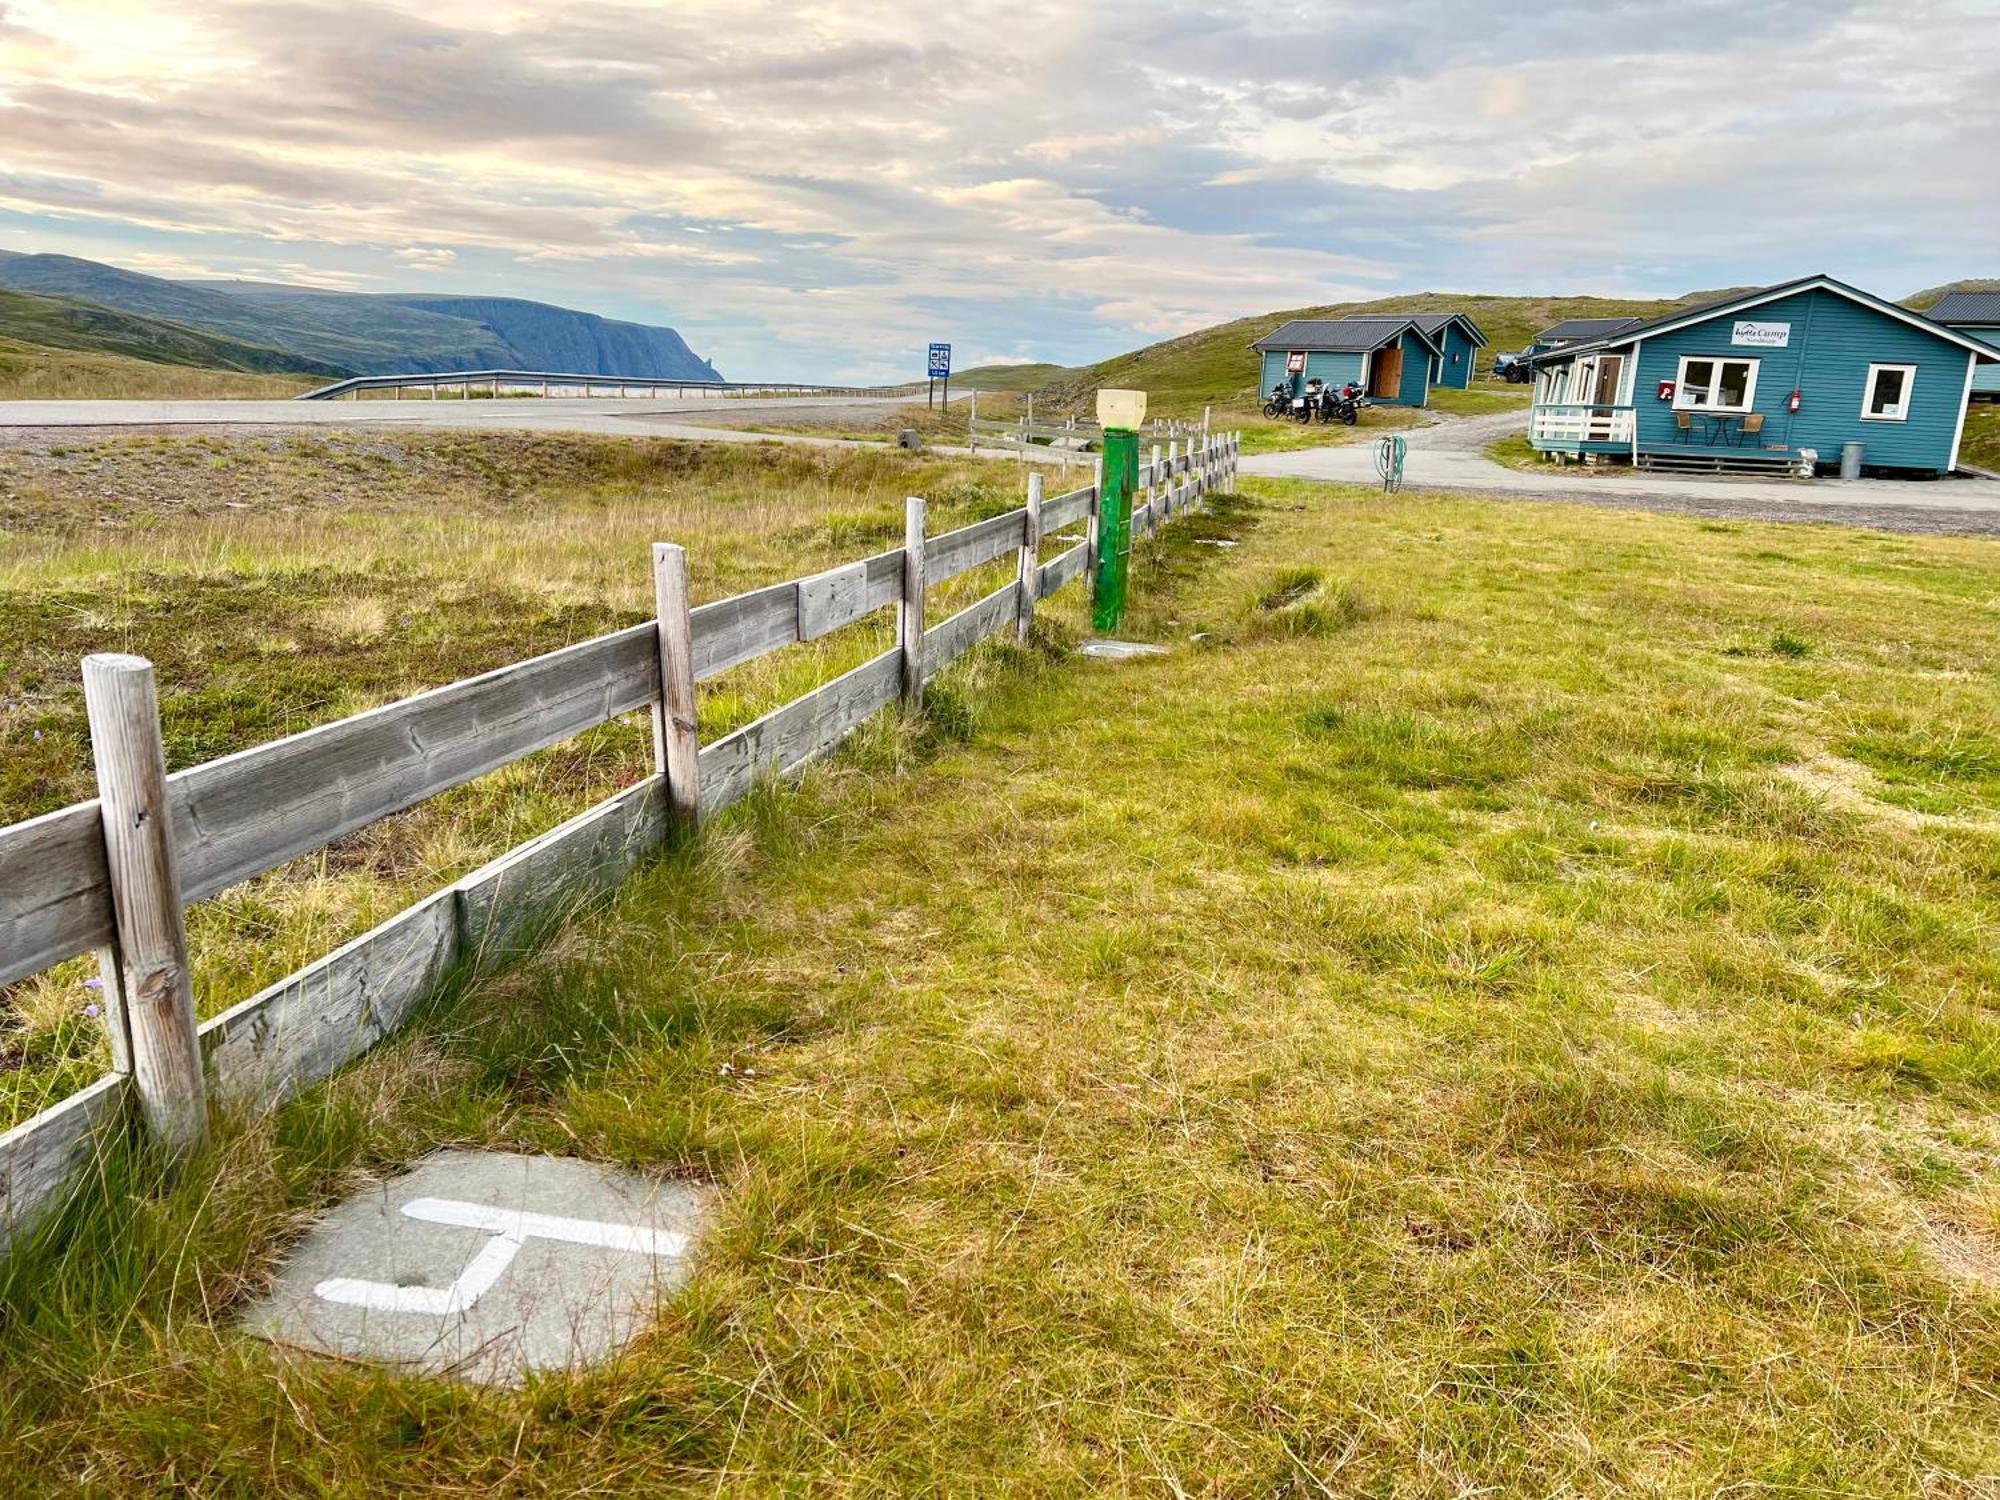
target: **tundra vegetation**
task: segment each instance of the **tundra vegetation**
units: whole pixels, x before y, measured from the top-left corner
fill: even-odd
[[[1130,633],[1173,650],[1116,668],[1066,657],[1060,612],[1030,649],[992,645],[942,679],[922,720],[885,719],[796,789],[755,795],[508,973],[456,987],[410,1029],[331,1082],[260,1119],[236,1119],[177,1177],[124,1150],[61,1231],[0,1267],[0,1454],[19,1483],[95,1493],[572,1492],[1536,1493],[1975,1495],[2000,1471],[2000,962],[1992,938],[2000,880],[2000,556],[1993,543],[1257,482],[1140,555]],[[44,726],[70,744],[6,794],[25,812],[78,791],[70,658],[112,640],[162,656],[175,757],[183,760],[645,614],[644,542],[683,536],[706,594],[888,543],[902,492],[952,493],[962,515],[1012,499],[1013,474],[908,457],[522,443],[488,474],[480,445],[442,439],[393,453],[319,442],[124,449],[83,463],[223,463],[196,501],[114,503],[40,480],[71,523],[9,536],[4,636]],[[445,1143],[570,1153],[717,1183],[719,1218],[692,1282],[614,1364],[501,1392],[317,1359],[245,1339],[231,1317],[326,1202]],[[611,735],[331,859],[395,899],[455,864],[455,827],[503,825],[640,753]],[[301,937],[282,903],[334,888],[318,871],[290,871],[256,894],[277,913],[238,965]],[[717,728],[747,712],[752,689],[721,683],[703,704]]]

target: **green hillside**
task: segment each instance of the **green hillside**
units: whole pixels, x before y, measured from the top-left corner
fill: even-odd
[[[1685,300],[1639,300],[1546,296],[1509,297],[1427,293],[1368,301],[1301,308],[1256,315],[1155,344],[1086,367],[1064,383],[1061,398],[1079,402],[1100,386],[1130,386],[1149,392],[1149,410],[1160,415],[1196,415],[1205,404],[1232,413],[1252,412],[1259,402],[1259,361],[1248,345],[1287,320],[1297,318],[1335,318],[1359,314],[1463,312],[1479,326],[1490,342],[1480,358],[1483,373],[1495,352],[1523,349],[1538,331],[1569,317],[1653,316],[1673,309]]]
[[[0,400],[193,400],[290,398],[321,383],[319,377],[299,374],[261,373],[160,362],[86,349],[55,347],[0,337]]]
[[[168,320],[118,310],[75,298],[18,291],[0,287],[0,339],[52,349],[106,354],[161,364],[258,374],[289,373],[334,378],[344,372],[336,367],[270,347],[191,328]]]
[[[1034,363],[1014,365],[993,365],[977,367],[953,374],[953,383],[964,389],[997,392],[1037,392],[1074,379],[1079,373],[1077,369],[1050,363]]]

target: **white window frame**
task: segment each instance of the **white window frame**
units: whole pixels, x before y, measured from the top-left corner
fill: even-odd
[[[1864,421],[1901,423],[1909,420],[1915,381],[1919,367],[1912,363],[1869,363],[1862,395],[1860,419]],[[1902,399],[1895,415],[1871,411],[1879,374],[1888,371],[1901,371],[1904,376]]]
[[[1677,368],[1673,409],[1720,414],[1746,415],[1754,410],[1756,393],[1761,367],[1761,359],[1733,354],[1726,355],[1690,354],[1680,357]],[[1720,387],[1723,367],[1733,362],[1748,366],[1748,373],[1742,405],[1728,406],[1708,402],[1696,403],[1687,400],[1688,389],[1687,368],[1693,362],[1710,362],[1715,368],[1710,384],[1703,388],[1706,394],[1714,394]]]

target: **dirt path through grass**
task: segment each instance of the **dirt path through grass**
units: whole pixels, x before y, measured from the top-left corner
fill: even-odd
[[[1183,534],[1139,579],[1135,633],[1175,644],[1166,658],[1110,667],[1002,648],[943,685],[924,731],[885,726],[795,794],[761,796],[519,972],[473,991],[315,1096],[235,1133],[178,1189],[85,1221],[76,1250],[0,1285],[10,1469],[113,1492],[721,1493],[1975,1495],[2000,1471],[2000,956],[1998,552],[1992,544],[1256,483],[1238,514]],[[719,1183],[722,1221],[694,1283],[614,1369],[500,1394],[275,1353],[230,1331],[229,1310],[330,1192],[447,1142],[564,1151]]]

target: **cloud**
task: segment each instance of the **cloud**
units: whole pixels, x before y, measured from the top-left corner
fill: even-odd
[[[33,247],[246,274],[276,266],[386,290],[417,274],[464,291],[541,297],[677,326],[727,370],[826,377],[913,366],[928,339],[1070,362],[1229,317],[1406,289],[1668,291],[1832,268],[1889,293],[1969,272],[2000,233],[1989,155],[2000,126],[2000,39],[1980,0],[1683,0],[1671,7],[1585,0],[1506,8],[1464,0],[1242,7],[1201,0],[1078,6],[1053,0],[879,0],[782,7],[749,0],[610,0],[561,12],[514,0],[5,0],[0,5],[0,217]]]

